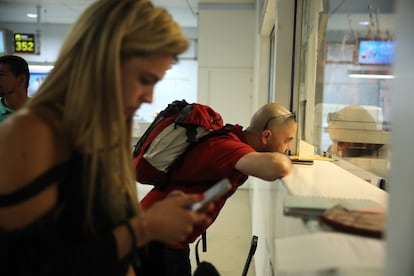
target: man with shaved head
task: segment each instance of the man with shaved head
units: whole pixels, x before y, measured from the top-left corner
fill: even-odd
[[[222,135],[207,139],[191,148],[185,155],[183,164],[179,167],[172,170],[170,175],[168,187],[162,190],[154,188],[142,199],[141,204],[144,209],[148,208],[174,190],[179,190],[189,193],[203,192],[219,180],[223,178],[228,178],[233,186],[232,190],[215,203],[215,209],[208,213],[214,221],[217,217],[226,200],[247,180],[248,176],[254,176],[268,181],[272,181],[285,176],[291,171],[292,165],[286,153],[291,150],[291,145],[297,131],[296,115],[279,103],[268,103],[260,108],[251,118],[250,125],[245,129],[238,125],[230,126],[228,135]],[[171,245],[155,244],[150,247],[145,263],[148,267],[148,275],[162,275],[191,276],[191,267],[189,255],[189,243],[193,243],[207,228],[196,227],[193,233],[188,237],[184,243]]]
[[[296,133],[297,128],[296,121],[296,115],[288,110],[283,105],[276,103],[270,103],[265,105],[254,114],[250,122],[250,126],[244,131],[248,144],[254,148],[258,152],[271,152],[286,153],[291,150],[291,143]]]

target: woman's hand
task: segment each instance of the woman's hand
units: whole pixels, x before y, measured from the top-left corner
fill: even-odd
[[[168,195],[165,199],[158,202],[142,213],[142,218],[145,224],[145,239],[148,241],[155,240],[174,244],[182,241],[193,231],[194,225],[206,225],[211,223],[211,219],[203,212],[195,212],[188,209],[189,206],[203,199],[203,194],[186,194],[182,192],[174,191]],[[211,204],[207,209],[212,208]]]

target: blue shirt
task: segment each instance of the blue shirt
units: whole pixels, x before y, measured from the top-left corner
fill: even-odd
[[[14,110],[9,108],[5,105],[4,100],[3,98],[0,98],[0,122],[2,121],[12,113],[14,112]]]

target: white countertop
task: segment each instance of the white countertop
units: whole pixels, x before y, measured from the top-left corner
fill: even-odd
[[[370,199],[386,207],[387,207],[388,197],[388,193],[380,189],[364,180],[337,166],[332,162],[315,160],[313,165],[294,165],[292,173],[283,179],[282,180],[291,195],[322,196],[345,198]]]
[[[275,250],[272,258],[276,275],[377,275],[383,275],[385,260],[385,240],[364,237],[323,229],[316,220],[306,222],[298,218],[284,216],[282,210],[277,210],[276,225],[278,233],[275,237],[274,242]],[[388,193],[337,166],[332,162],[315,160],[314,165],[295,165],[291,174],[281,180],[282,184],[286,189],[285,194],[313,196],[366,199],[372,200],[387,208]],[[279,199],[284,196],[280,194]],[[282,204],[277,204],[281,208]]]

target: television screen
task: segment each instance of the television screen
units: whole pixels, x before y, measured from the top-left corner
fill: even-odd
[[[28,92],[29,96],[33,95],[37,92],[39,87],[41,86],[51,70],[53,69],[53,65],[51,64],[40,64],[42,65],[36,64],[29,64],[30,77],[29,82]]]
[[[358,56],[358,64],[375,64],[379,65],[392,64],[394,56],[395,42],[393,41],[386,41],[364,40],[359,41]]]
[[[32,96],[36,93],[38,89],[45,79],[47,77],[48,73],[44,72],[30,72],[30,78],[29,82],[28,93],[29,97]]]

